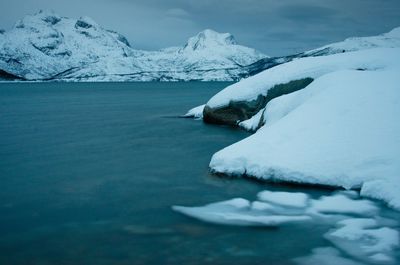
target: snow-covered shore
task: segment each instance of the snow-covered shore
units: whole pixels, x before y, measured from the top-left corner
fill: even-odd
[[[400,112],[400,90],[398,89],[400,68],[373,71],[340,71],[328,74],[316,80],[303,90],[277,98],[268,104],[264,113],[265,125],[253,135],[216,153],[209,164],[213,171],[233,175],[249,175],[257,178],[293,182],[337,186],[349,189],[354,188],[361,188],[361,195],[385,200],[390,206],[400,210],[400,177],[400,126],[398,122],[398,116]],[[400,60],[400,51],[397,51],[398,57]]]
[[[260,179],[307,184],[327,185],[348,189],[359,189],[362,196],[383,200],[392,208],[400,210],[400,129],[398,118],[400,111],[400,27],[380,36],[365,38],[355,38],[321,48],[323,51],[329,46],[334,52],[343,49],[343,53],[336,53],[324,56],[299,58],[264,71],[256,75],[229,86],[210,99],[206,105],[204,114],[208,116],[207,109],[222,109],[227,113],[230,108],[241,107],[237,111],[245,111],[243,102],[255,102],[261,97],[267,98],[269,91],[279,85],[306,78],[312,78],[312,82],[301,90],[285,95],[278,96],[260,106],[248,120],[236,120],[237,124],[248,130],[257,131],[253,135],[218,152],[211,158],[210,167],[212,171],[229,175],[255,177]],[[242,102],[236,105],[231,102]]]

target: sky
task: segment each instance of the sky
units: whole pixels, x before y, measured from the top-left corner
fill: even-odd
[[[239,44],[255,48],[271,56],[287,55],[315,48],[353,36],[369,36],[387,32],[396,27],[400,26],[400,0],[242,0],[135,0],[0,0],[0,28],[7,30],[11,29],[14,23],[25,15],[36,13],[41,9],[54,11],[63,16],[78,18],[82,16],[89,16],[105,28],[115,30],[127,37],[133,48],[149,50],[154,50],[172,46],[184,45],[188,38],[207,28],[222,32],[228,32],[234,35]]]

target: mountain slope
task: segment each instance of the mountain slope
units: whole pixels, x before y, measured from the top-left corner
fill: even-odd
[[[239,79],[243,74],[243,67],[267,56],[253,49],[238,45],[232,35],[227,33],[222,34],[211,30],[206,30],[189,39],[184,47],[174,47],[156,51],[142,51],[131,48],[126,38],[116,32],[105,29],[88,17],[82,17],[77,20],[60,16],[52,12],[41,12],[34,15],[30,15],[17,22],[11,31],[0,33],[0,70],[3,74],[26,80],[53,80],[92,81],[113,80],[118,81],[131,80],[140,81],[163,80],[220,80],[229,81]]]
[[[394,29],[387,33],[381,34],[376,36],[362,37],[354,37],[346,39],[343,41],[330,44],[324,46],[319,48],[297,54],[279,57],[274,57],[264,58],[256,62],[245,67],[246,68],[247,76],[252,76],[262,71],[283,63],[289,62],[297,58],[321,56],[329,55],[334,54],[368,49],[375,48],[393,48],[400,47],[400,27]]]

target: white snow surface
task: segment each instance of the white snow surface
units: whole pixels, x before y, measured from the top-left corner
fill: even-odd
[[[216,153],[209,164],[213,171],[233,175],[250,175],[258,178],[303,183],[337,186],[348,189],[361,188],[361,195],[383,200],[393,207],[400,210],[400,133],[400,124],[397,119],[400,112],[400,49],[396,48],[387,49],[375,49],[320,57],[300,59],[268,70],[241,83],[255,84],[235,90],[230,87],[221,94],[225,93],[225,101],[236,99],[250,99],[260,92],[259,88],[282,82],[310,76],[316,79],[307,87],[294,93],[276,98],[267,104],[264,114],[265,125],[253,135]],[[361,67],[363,70],[353,70]]]
[[[182,116],[185,117],[189,118],[202,119],[203,117],[203,112],[205,105],[206,104],[204,104],[191,109],[184,115]]]
[[[261,119],[265,109],[262,109],[255,115],[249,119],[241,122],[238,125],[242,128],[248,131],[255,131],[259,128]]]
[[[249,101],[254,100],[260,95],[267,95],[269,89],[279,84],[284,84],[294,80],[306,78],[311,78],[316,79],[326,74],[342,70],[372,70],[388,68],[394,65],[398,65],[398,60],[400,56],[399,48],[377,48],[351,52],[315,57],[309,57],[296,59],[290,62],[273,67],[251,77],[244,79],[225,88],[210,99],[206,104],[211,108],[219,108],[228,105],[230,101]]]
[[[400,47],[400,27],[394,29],[387,33],[382,34],[377,36],[363,37],[352,37],[340,42],[335,43],[331,44],[312,50],[305,52],[305,55],[311,55],[321,53],[338,53],[368,49],[381,47],[390,48]]]
[[[30,80],[43,80],[52,79],[71,81],[141,81],[162,80],[169,81],[177,80],[230,81],[239,79],[244,73],[243,67],[267,56],[253,49],[238,45],[232,35],[228,33],[219,33],[212,30],[205,30],[193,37],[182,47],[173,47],[157,51],[144,51],[131,48],[126,38],[118,33],[104,29],[90,18],[84,17],[77,19],[67,18],[49,11],[42,11],[36,14],[27,16],[16,23],[13,29],[0,35],[0,68],[8,73]]]
[[[394,252],[399,246],[399,232],[392,228],[379,226],[375,219],[356,218],[354,219],[348,219],[338,222],[339,228],[333,230],[325,235],[325,237],[338,247],[346,252],[350,255],[360,259],[366,262],[376,263],[391,264],[395,263],[394,256]]]
[[[251,204],[248,200],[241,198],[236,198],[231,200],[214,203],[199,207],[195,207],[173,206],[172,209],[183,214],[206,222],[225,225],[248,226],[277,226],[285,223],[307,221],[311,219],[309,216],[303,215],[264,214],[264,211],[269,208],[264,206],[269,204],[261,203]],[[270,209],[276,209],[272,205]]]
[[[372,201],[368,200],[354,200],[342,194],[338,194],[334,196],[324,196],[319,200],[313,201],[312,206],[316,211],[323,213],[360,214],[368,216],[376,214],[378,208]]]
[[[257,194],[257,196],[259,200],[267,202],[276,204],[287,207],[303,208],[307,206],[309,201],[309,198],[307,194],[298,192],[298,193],[279,192],[263,191]]]

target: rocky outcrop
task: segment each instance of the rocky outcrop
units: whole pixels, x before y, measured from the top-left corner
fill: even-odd
[[[359,37],[351,38],[316,49],[293,55],[281,57],[274,57],[264,58],[245,67],[246,69],[242,78],[252,77],[230,86],[225,89],[224,96],[220,93],[213,97],[204,107],[203,120],[208,123],[233,125],[235,126],[240,122],[247,120],[259,113],[266,105],[271,100],[282,95],[291,93],[304,88],[313,81],[314,73],[313,66],[309,66],[307,72],[302,76],[298,76],[285,84],[283,80],[289,73],[282,72],[280,75],[273,75],[278,82],[274,80],[271,84],[267,84],[272,79],[268,78],[261,80],[256,74],[277,66],[280,67],[285,64],[289,65],[298,60],[308,57],[306,60],[321,58],[345,53],[378,48],[393,48],[400,47],[400,28],[396,28],[389,32],[378,36],[366,37]],[[257,91],[249,93],[244,99],[239,95],[240,100],[234,98],[242,93],[238,91]],[[353,68],[356,70],[365,70],[365,66]],[[263,125],[261,121],[258,126],[251,126],[254,130]],[[262,121],[264,120],[262,113],[256,116]],[[225,98],[220,102],[216,103],[216,98]],[[264,87],[261,91],[253,86]],[[325,72],[330,68],[328,67],[321,72]],[[251,79],[255,82],[247,81]],[[237,91],[231,91],[236,89]]]
[[[204,122],[208,123],[221,124],[232,125],[236,126],[240,122],[246,120],[250,118],[256,114],[266,106],[268,102],[277,97],[287,94],[291,93],[304,88],[314,80],[311,78],[305,78],[303,79],[296,80],[283,84],[279,84],[269,89],[267,95],[259,95],[255,100],[247,101],[230,101],[228,105],[221,107],[217,108],[213,108],[207,105],[204,108],[203,114],[203,118]]]

